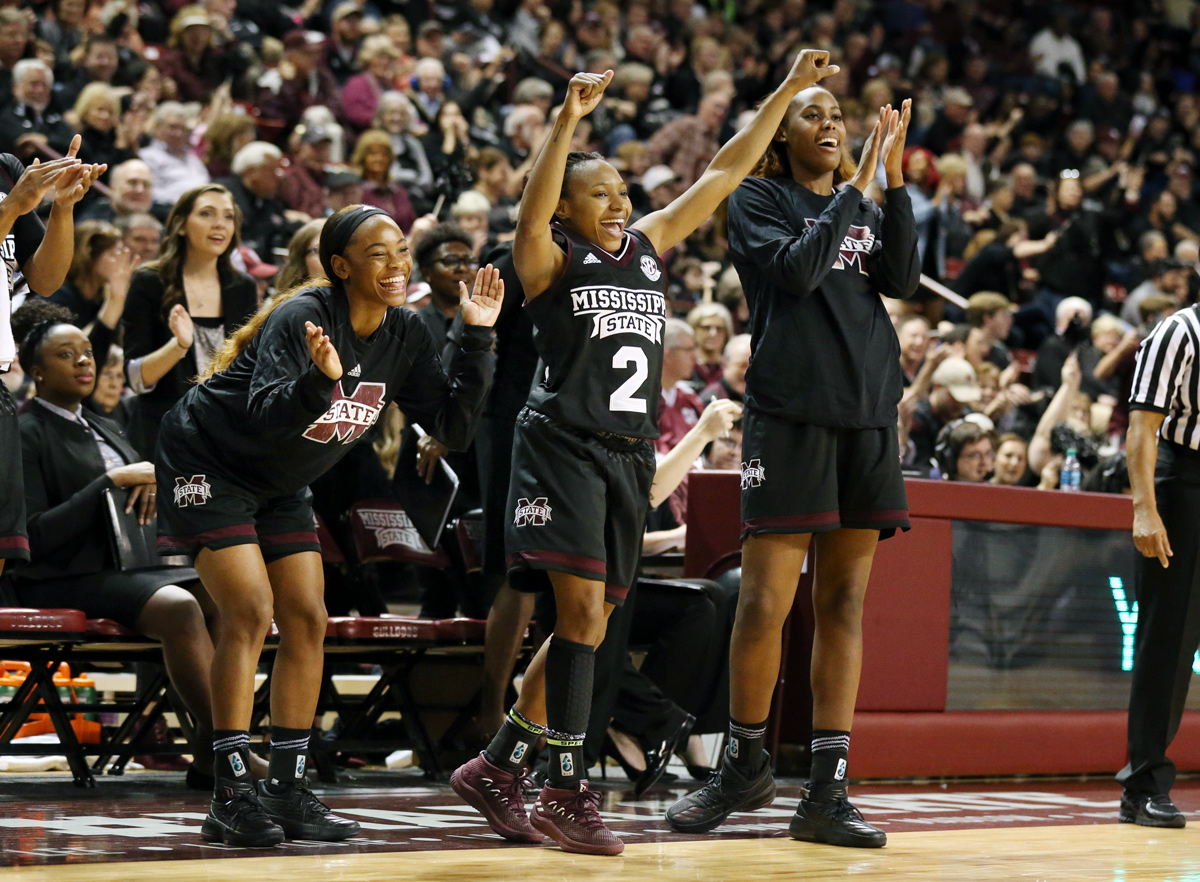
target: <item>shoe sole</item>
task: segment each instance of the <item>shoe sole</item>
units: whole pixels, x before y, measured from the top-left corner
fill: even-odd
[[[669,825],[678,832],[692,834],[701,834],[709,832],[722,824],[732,814],[754,811],[770,804],[775,799],[776,793],[775,783],[772,777],[770,792],[763,797],[752,800],[733,806],[716,818],[692,824],[681,822],[677,818],[673,818],[668,811],[666,818]]]
[[[1177,821],[1157,821],[1153,819],[1140,817],[1123,812],[1119,814],[1119,823],[1134,824],[1141,826],[1166,829],[1183,829],[1186,825],[1186,818],[1181,816]]]
[[[542,815],[536,807],[530,817],[531,825],[558,844],[564,852],[602,856],[614,856],[622,853],[625,846],[624,842],[618,839],[614,845],[596,845],[579,842],[568,837],[563,832],[552,820]]]
[[[285,838],[284,831],[277,826],[275,831],[271,831],[256,837],[245,834],[239,834],[231,830],[210,816],[204,821],[201,831],[201,838],[209,842],[219,842],[231,847],[250,848],[270,848],[279,845]]]
[[[533,844],[541,843],[545,838],[532,827],[527,831],[507,827],[495,815],[485,797],[463,780],[458,769],[451,776],[450,783],[453,791],[481,814],[496,834],[509,841]]]
[[[338,842],[355,837],[361,833],[361,826],[356,822],[350,827],[318,827],[314,825],[298,824],[293,824],[283,817],[267,812],[269,818],[282,828],[286,839],[327,842]]]
[[[851,835],[830,835],[827,829],[814,824],[810,826],[807,823],[798,827],[794,821],[789,827],[789,835],[795,840],[840,847],[861,848],[879,848],[886,845],[886,834],[879,840]]]

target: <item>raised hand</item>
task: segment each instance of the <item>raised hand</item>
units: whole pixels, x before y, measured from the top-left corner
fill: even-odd
[[[709,403],[701,415],[698,424],[698,429],[707,441],[711,442],[720,437],[726,437],[736,421],[741,417],[743,410],[742,406],[736,402],[725,399],[715,399]]]
[[[788,75],[787,81],[797,86],[798,90],[806,89],[827,77],[832,76],[840,72],[840,66],[829,63],[830,55],[828,51],[816,49],[805,49],[799,53]]]
[[[182,304],[176,304],[168,314],[168,326],[178,346],[183,350],[188,350],[192,347],[194,340],[194,326],[191,318]]]
[[[5,209],[16,212],[18,216],[26,214],[37,208],[50,190],[55,187],[64,174],[80,165],[79,160],[71,156],[45,163],[36,160],[26,169],[4,201],[3,205]]]
[[[465,324],[487,327],[493,326],[499,316],[504,296],[504,283],[501,279],[499,271],[489,264],[478,270],[473,290],[470,294],[464,282],[459,282],[460,294],[460,306]]]
[[[608,70],[604,74],[578,73],[571,79],[562,111],[569,118],[579,119],[590,113],[599,103],[614,74],[613,70]]]
[[[325,375],[334,380],[339,380],[343,373],[340,358],[330,338],[324,334],[322,327],[314,325],[311,321],[306,321],[305,325],[306,333],[306,341],[312,361]]]
[[[888,115],[888,129],[881,150],[881,154],[885,167],[888,189],[894,189],[904,185],[902,163],[905,148],[907,131],[911,116],[911,99],[905,99],[899,112],[893,110],[889,104],[885,109]]]
[[[881,143],[883,136],[883,112],[881,108],[881,119],[876,122],[864,145],[862,155],[854,175],[849,181],[849,185],[863,193],[876,176]]]

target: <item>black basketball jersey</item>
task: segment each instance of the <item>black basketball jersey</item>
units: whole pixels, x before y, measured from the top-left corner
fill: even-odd
[[[552,228],[555,241],[566,252],[566,269],[548,290],[525,305],[535,327],[534,341],[540,360],[527,405],[564,425],[592,432],[605,432],[647,439],[658,438],[657,407],[660,398],[664,327],[667,316],[667,277],[661,258],[643,234],[627,229],[621,251],[616,256],[555,224]]]

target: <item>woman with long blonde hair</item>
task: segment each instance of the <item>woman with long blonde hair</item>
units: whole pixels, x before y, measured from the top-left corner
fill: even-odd
[[[280,294],[230,337],[214,359],[204,382],[193,387],[164,418],[155,462],[159,493],[159,549],[164,554],[188,554],[219,611],[212,680],[215,793],[200,834],[204,839],[242,847],[269,847],[286,837],[336,842],[358,834],[359,824],[337,817],[306,788],[307,742],[320,690],[326,615],[322,566],[308,485],[335,465],[393,401],[450,447],[461,449],[470,442],[492,374],[491,331],[503,299],[503,284],[490,266],[476,274],[473,296],[460,284],[460,308],[465,327],[460,347],[444,370],[440,352],[419,316],[403,308],[412,261],[408,244],[394,220],[378,209],[355,204],[333,214],[320,233],[320,257],[324,279]],[[272,672],[270,773],[257,791],[249,781],[249,728],[254,700],[254,678],[263,642],[273,618],[281,637]]]

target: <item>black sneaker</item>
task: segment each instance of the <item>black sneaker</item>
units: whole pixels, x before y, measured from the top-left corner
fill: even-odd
[[[826,787],[815,799],[809,791],[805,793],[789,826],[789,832],[793,839],[846,847],[875,848],[886,845],[886,834],[866,822],[861,812],[849,802],[845,788],[840,786]]]
[[[214,794],[209,813],[201,828],[201,836],[205,841],[222,843],[229,846],[252,848],[264,848],[276,846],[284,840],[284,830],[269,817],[253,788],[248,785],[239,786],[223,785],[219,793]]]
[[[1186,818],[1174,805],[1166,794],[1137,794],[1123,793],[1119,813],[1119,823],[1132,823],[1144,826],[1166,828],[1183,828],[1186,824]]]
[[[331,842],[341,841],[358,835],[361,831],[360,823],[337,816],[303,784],[289,784],[282,793],[273,793],[264,782],[259,783],[259,798],[267,815],[280,826],[287,838]]]
[[[752,811],[770,804],[775,797],[776,789],[771,770],[769,754],[764,750],[760,768],[753,776],[747,777],[724,756],[719,769],[711,774],[706,784],[699,790],[679,800],[666,811],[666,819],[669,825],[680,833],[705,833],[717,828],[731,813]]]

